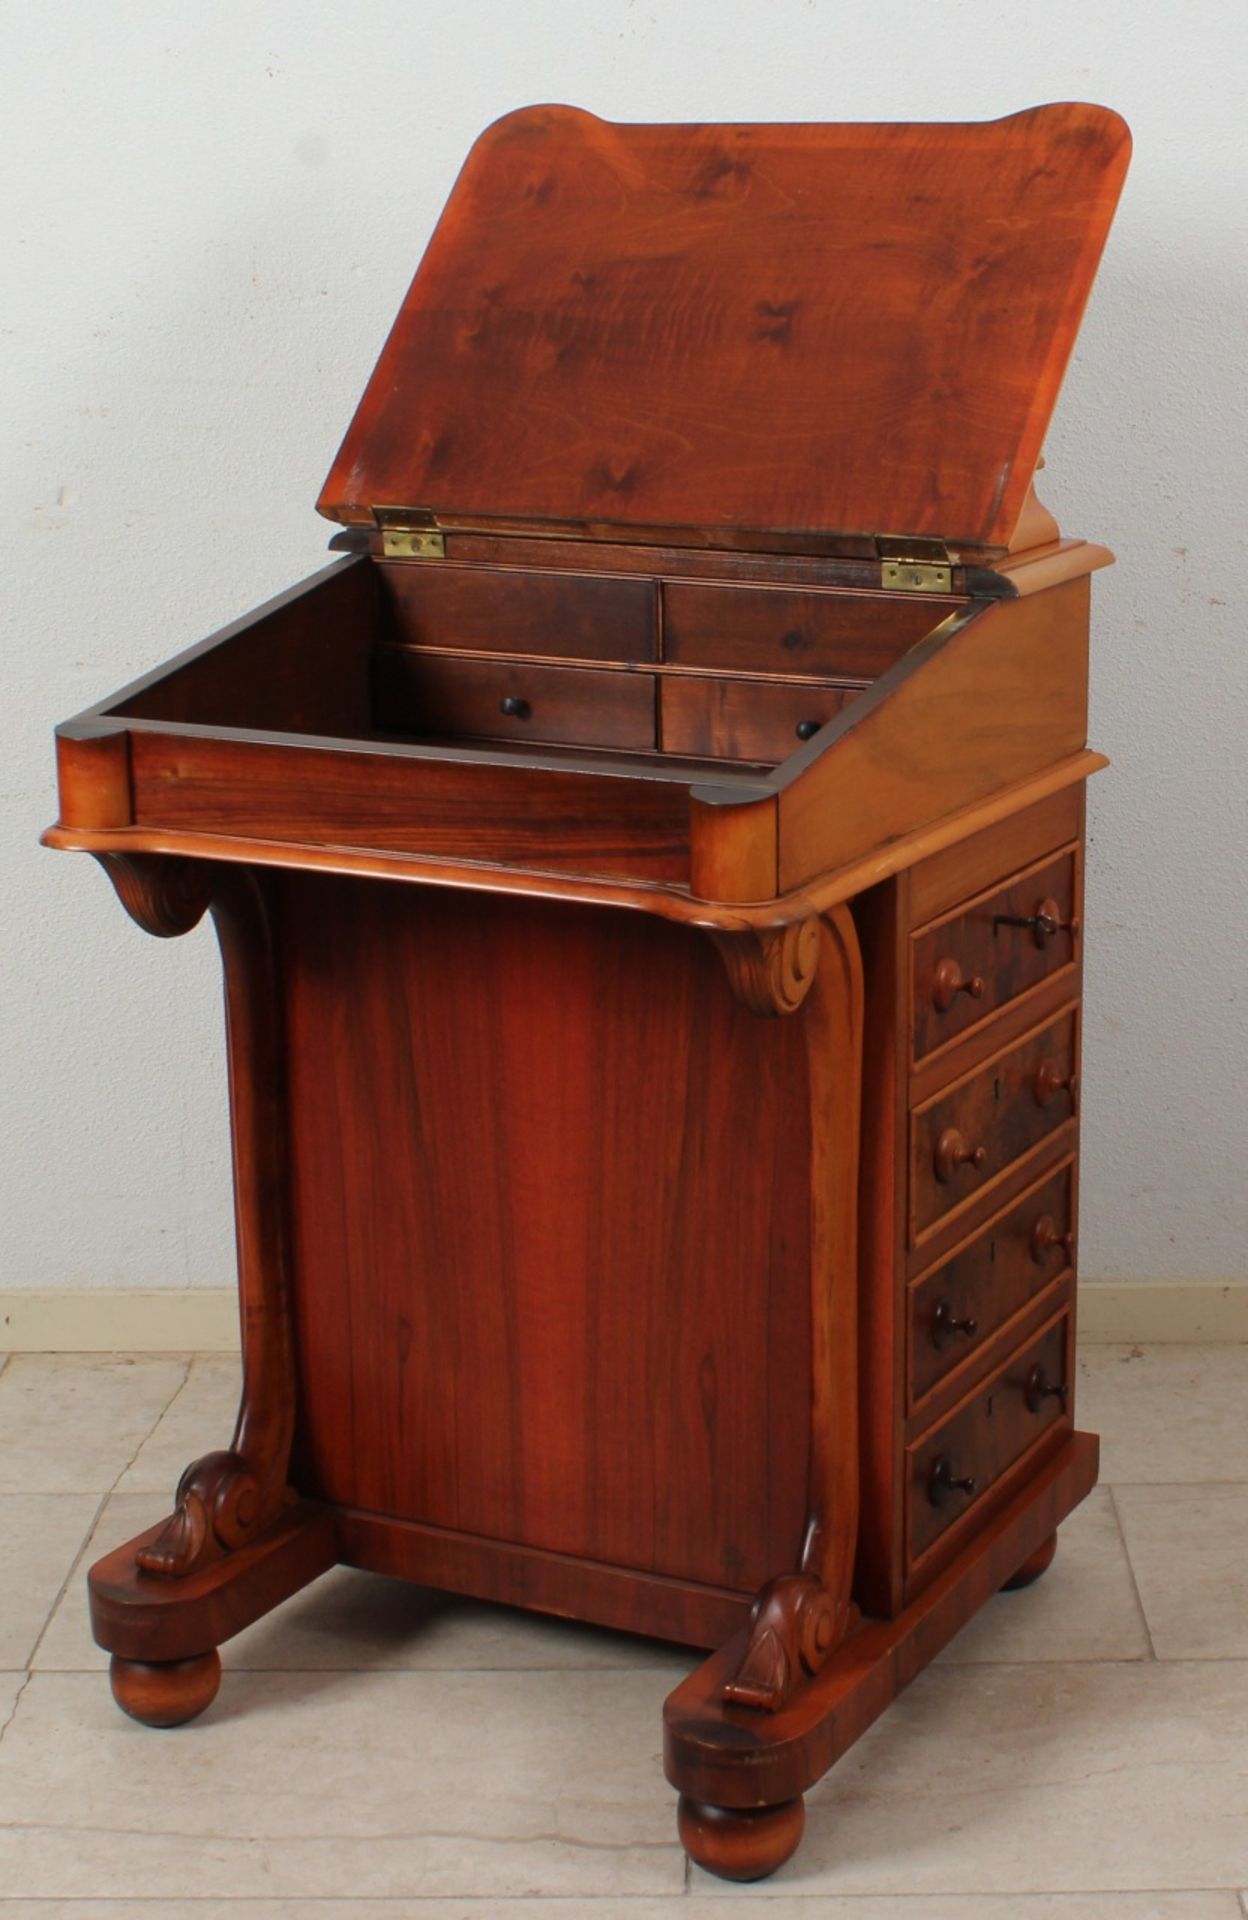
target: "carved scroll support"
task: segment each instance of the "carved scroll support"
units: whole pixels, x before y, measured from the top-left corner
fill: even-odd
[[[806,1042],[811,1124],[810,1206],[811,1426],[808,1520],[798,1569],[769,1581],[754,1603],[745,1653],[723,1690],[724,1703],[774,1712],[825,1665],[857,1618],[850,1599],[858,1525],[857,1197],[863,1022],[862,968],[856,933],[848,908],[839,906],[824,914],[773,932],[716,935],[737,997],[762,1015],[800,1012]]]
[[[803,1003],[814,982],[820,956],[821,939],[819,918],[815,915],[776,929],[755,928],[728,932],[711,932],[728,974],[732,990],[739,1001],[764,1018],[794,1013]]]
[[[210,910],[221,947],[225,981],[238,1269],[242,1328],[243,1386],[231,1447],[209,1453],[187,1467],[177,1487],[174,1511],[160,1532],[134,1554],[137,1565],[148,1574],[172,1578],[188,1575],[261,1537],[292,1497],[286,1485],[294,1423],[294,1368],[286,1204],[287,1168],[284,1065],[276,959],[269,894],[261,876],[252,869],[163,856],[110,854],[98,856],[128,913],[147,931],[162,938],[186,933]]]

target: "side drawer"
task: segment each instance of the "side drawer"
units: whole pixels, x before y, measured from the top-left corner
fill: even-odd
[[[674,581],[663,584],[664,659],[677,665],[747,673],[803,674],[874,681],[962,603],[947,598],[766,588]]]
[[[733,759],[775,763],[784,760],[833,717],[862,689],[852,688],[677,676],[668,675],[660,679],[660,743],[665,752],[679,756]]]
[[[1047,1432],[1062,1421],[1069,1424],[1070,1317],[1065,1313],[1017,1353],[956,1410],[907,1451],[907,1548],[911,1566],[954,1524],[975,1511],[994,1484]]]
[[[1073,1262],[1074,1200],[1074,1161],[1037,1183],[942,1263],[912,1283],[908,1299],[908,1411],[969,1357],[975,1355],[1015,1313],[1062,1275]]]
[[[374,662],[374,720],[379,729],[421,736],[483,738],[651,750],[655,743],[655,677],[648,673],[540,665],[517,661],[455,659],[414,649],[388,646],[379,649]]]
[[[1077,849],[1071,847],[959,907],[958,911],[911,935],[911,1016],[913,1056],[916,1061],[974,1026],[1014,998],[1076,960],[1079,950]]]
[[[1074,1115],[1077,1103],[1077,1008],[1072,1005],[1056,1018],[998,1054],[910,1114],[910,1241],[915,1243],[984,1188],[1013,1163]]]
[[[496,653],[525,653],[595,661],[648,662],[657,656],[657,590],[654,581],[625,577],[473,567],[424,561],[417,565],[380,565],[375,569],[389,628],[387,638],[397,644]]]

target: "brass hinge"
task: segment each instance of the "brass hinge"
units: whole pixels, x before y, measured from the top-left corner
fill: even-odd
[[[445,540],[442,531],[438,529],[433,512],[392,507],[378,507],[373,510],[375,520],[381,531],[383,556],[392,559],[424,559],[445,557]]]
[[[881,567],[881,587],[891,590],[947,593],[952,591],[952,559],[942,540],[880,536],[876,541]]]

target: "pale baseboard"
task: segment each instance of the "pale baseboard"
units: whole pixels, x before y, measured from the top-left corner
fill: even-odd
[[[236,1291],[223,1288],[148,1289],[0,1291],[0,1352],[234,1352],[239,1346],[239,1312]]]
[[[238,1299],[231,1289],[195,1288],[151,1290],[0,1290],[0,1352],[234,1352],[238,1346]],[[1084,1282],[1079,1293],[1080,1339],[1092,1343],[1248,1343],[1248,1282]]]

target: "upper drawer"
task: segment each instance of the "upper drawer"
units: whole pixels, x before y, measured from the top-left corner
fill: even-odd
[[[668,581],[663,587],[664,658],[672,663],[730,671],[804,674],[873,681],[953,611],[949,602],[918,597],[853,594]]]
[[[389,617],[390,638],[403,644],[503,653],[509,652],[625,662],[652,660],[657,652],[657,593],[654,581],[624,577],[502,569],[493,570],[424,562],[416,566],[378,566],[380,589]]]
[[[383,647],[375,658],[374,722],[381,731],[647,750],[655,745],[655,694],[652,674],[552,666],[502,660],[461,660],[408,648]]]
[[[1073,1006],[911,1113],[910,1236],[912,1244],[1070,1118],[1076,1110],[1077,1009]]]
[[[660,740],[663,750],[674,755],[772,762],[782,761],[837,714],[861,689],[767,682],[736,681],[665,675],[660,682]]]
[[[966,903],[956,912],[911,935],[912,1031],[915,1061],[974,1026],[1002,1006],[1077,958],[1078,943],[1076,850],[1072,847]]]
[[[1072,1263],[1074,1226],[1073,1161],[1033,1186],[1021,1199],[986,1223],[975,1238],[914,1283],[909,1291],[908,1404],[911,1409],[965,1360],[977,1354],[1015,1313],[1062,1275]]]

